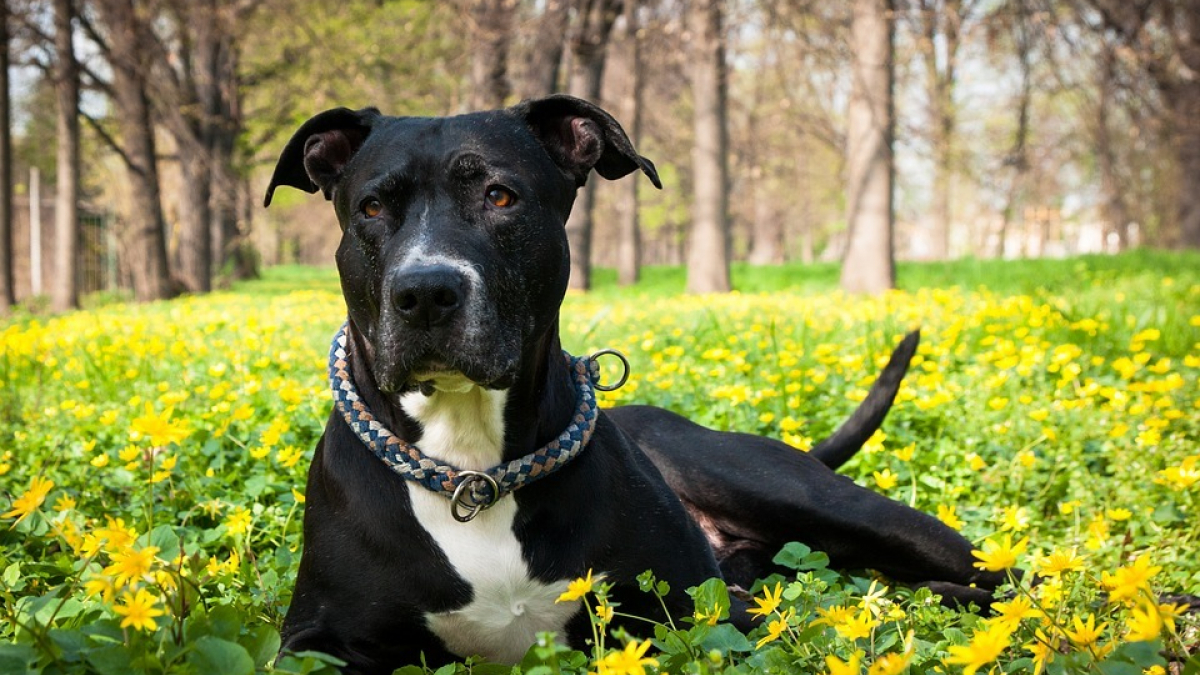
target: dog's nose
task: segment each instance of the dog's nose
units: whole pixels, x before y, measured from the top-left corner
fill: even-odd
[[[462,302],[464,281],[463,276],[458,270],[444,265],[433,265],[403,271],[395,277],[392,287],[392,301],[399,316],[408,325],[415,328],[431,328],[446,323],[458,310]]]

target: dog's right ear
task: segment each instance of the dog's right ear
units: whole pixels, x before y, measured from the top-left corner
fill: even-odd
[[[298,129],[282,151],[265,195],[264,206],[269,206],[276,188],[283,185],[294,187],[313,194],[320,188],[326,199],[330,199],[332,186],[346,165],[363,144],[381,113],[375,108],[366,108],[356,111],[345,108],[335,108],[321,113],[311,118]]]
[[[583,186],[592,169],[605,179],[615,180],[640,169],[658,189],[663,187],[652,162],[637,153],[627,135],[616,120],[600,107],[579,98],[560,94],[538,99],[526,100],[510,109],[523,119],[554,161],[576,180],[576,186]]]

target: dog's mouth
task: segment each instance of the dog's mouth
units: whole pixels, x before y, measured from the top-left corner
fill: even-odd
[[[491,359],[484,361],[461,361],[451,360],[439,355],[430,355],[412,360],[380,358],[378,353],[373,368],[376,381],[381,391],[386,394],[395,394],[418,390],[427,395],[437,391],[452,393],[464,393],[475,387],[487,389],[502,389],[510,386],[513,378],[514,364],[504,359]]]

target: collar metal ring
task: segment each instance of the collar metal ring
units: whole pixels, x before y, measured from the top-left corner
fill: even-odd
[[[620,361],[623,368],[622,374],[616,383],[611,385],[604,385],[596,382],[593,386],[596,390],[603,391],[612,391],[618,389],[627,382],[631,369],[630,363],[624,354],[617,350],[609,348],[605,348],[593,353],[589,358],[594,361],[598,360],[598,357],[606,355],[612,355],[617,357]]]
[[[482,511],[492,506],[499,500],[500,494],[498,483],[493,477],[486,473],[468,470],[458,471],[458,475],[461,479],[451,498],[451,514],[458,522],[468,522],[474,518]],[[484,482],[491,490],[491,498],[483,502],[474,501],[473,487],[476,482]]]

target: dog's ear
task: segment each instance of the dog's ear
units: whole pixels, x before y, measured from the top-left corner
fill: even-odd
[[[624,130],[612,116],[592,103],[568,95],[554,95],[547,97],[525,101],[513,107],[512,111],[523,119],[549,153],[553,160],[576,178],[577,185],[583,186],[589,172],[594,168],[599,175],[606,179],[613,180],[623,177],[639,169],[645,173],[656,187],[661,189],[662,185],[652,161],[637,154]]]
[[[345,108],[335,108],[321,113],[311,118],[298,129],[282,151],[265,196],[264,206],[269,206],[276,188],[283,185],[294,187],[313,194],[320,188],[327,200],[331,198],[331,188],[348,162],[363,144],[380,114],[374,107],[355,111]]]

